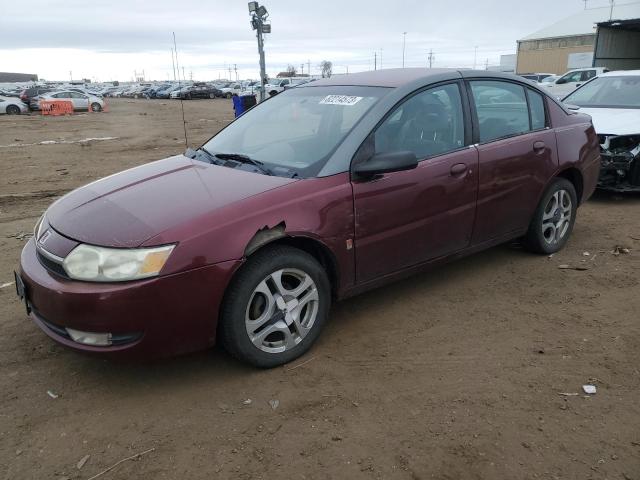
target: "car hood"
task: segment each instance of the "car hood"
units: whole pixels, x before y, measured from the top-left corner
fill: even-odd
[[[615,108],[581,108],[577,111],[591,115],[596,133],[607,135],[631,135],[640,134],[640,108],[617,109]]]
[[[296,181],[292,179],[265,175],[209,164],[180,155],[144,165],[104,178],[73,191],[56,201],[46,213],[49,224],[61,234],[78,241],[96,245],[119,247],[137,247],[146,240],[166,230],[238,201]]]

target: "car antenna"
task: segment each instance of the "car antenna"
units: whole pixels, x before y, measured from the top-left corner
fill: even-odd
[[[175,56],[176,68],[178,76],[178,83],[179,91],[181,90],[180,73],[178,62],[178,55],[176,43],[176,39],[175,32],[171,32],[173,33],[173,37]],[[182,116],[183,126],[184,132],[185,146],[187,149],[188,143],[186,125],[182,95],[180,95],[180,100]]]

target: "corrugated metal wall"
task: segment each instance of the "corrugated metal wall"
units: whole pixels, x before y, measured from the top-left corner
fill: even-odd
[[[568,58],[570,54],[577,53],[586,53],[593,52],[593,44],[568,47],[554,46],[550,48],[537,49],[522,45],[526,42],[520,42],[518,46],[517,67],[517,73],[521,74],[526,73],[545,73],[564,74],[568,69]]]
[[[640,31],[634,30],[628,30],[623,27],[610,27],[600,26],[598,30],[594,61],[594,65],[605,67],[611,70],[619,70],[640,69]]]

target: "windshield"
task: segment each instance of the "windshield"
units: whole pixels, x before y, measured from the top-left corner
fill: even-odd
[[[565,98],[564,102],[582,107],[619,108],[640,108],[640,76],[629,76],[610,76],[598,77],[572,93]]]
[[[246,155],[270,167],[281,167],[295,172],[303,178],[317,174],[329,157],[355,125],[366,113],[389,89],[379,87],[333,86],[331,87],[311,87],[291,89],[269,99],[240,117],[206,143],[204,147],[211,153],[230,153]]]

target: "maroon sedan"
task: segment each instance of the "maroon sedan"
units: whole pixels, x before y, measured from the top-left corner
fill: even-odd
[[[518,77],[477,71],[406,69],[363,73],[317,81],[286,91],[251,109],[199,148],[102,179],[72,192],[52,204],[36,226],[35,236],[24,248],[16,284],[30,316],[53,340],[81,351],[113,355],[158,356],[204,349],[218,341],[237,358],[263,368],[290,361],[310,349],[328,319],[332,299],[341,299],[436,265],[519,237],[532,252],[548,254],[561,250],[571,234],[578,206],[594,192],[599,169],[599,144],[589,116],[570,112],[534,84]]]

